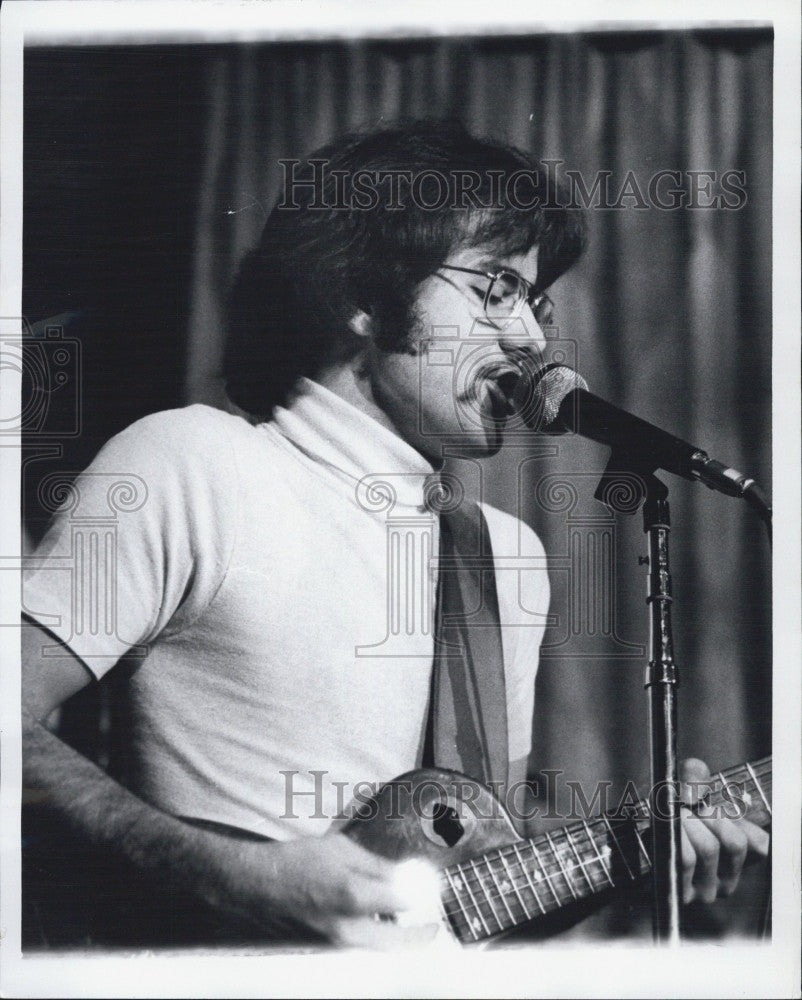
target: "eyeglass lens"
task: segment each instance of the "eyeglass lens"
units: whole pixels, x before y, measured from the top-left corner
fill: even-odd
[[[519,315],[529,295],[529,289],[526,283],[516,274],[509,272],[501,272],[492,281],[487,293],[485,304],[486,313],[489,319],[503,320]],[[553,318],[553,304],[546,294],[541,294],[534,297],[532,306],[536,321],[541,325],[549,325]]]

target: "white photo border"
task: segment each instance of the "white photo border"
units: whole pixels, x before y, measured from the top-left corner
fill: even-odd
[[[799,494],[800,218],[800,15],[796,3],[770,0],[762,4],[700,0],[690,9],[662,2],[572,3],[572,11],[549,21],[531,14],[531,3],[438,3],[436,21],[430,3],[342,2],[223,2],[219,0],[114,2],[22,2],[6,3],[0,13],[0,147],[3,151],[0,184],[0,317],[21,316],[23,47],[29,45],[236,42],[327,38],[610,30],[774,25],[773,413],[775,466],[773,492],[779,555],[774,564],[774,656],[783,673],[775,675],[773,736],[775,761],[774,892],[773,939],[767,944],[683,945],[681,953],[625,944],[538,947],[492,952],[459,951],[429,955],[361,953],[255,956],[207,956],[172,954],[91,955],[72,952],[22,957],[20,946],[20,806],[19,629],[0,628],[2,763],[0,775],[0,879],[0,991],[5,996],[522,996],[799,996],[800,758],[800,498]],[[20,545],[19,441],[4,437],[0,451],[0,570],[0,621],[12,621],[18,610]],[[0,361],[0,417],[20,412],[20,379]]]

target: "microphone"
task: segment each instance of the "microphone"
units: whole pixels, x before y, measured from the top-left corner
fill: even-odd
[[[651,472],[658,468],[704,484],[713,490],[744,499],[766,519],[771,517],[771,507],[754,479],[710,457],[705,451],[610,403],[589,392],[585,380],[569,366],[550,364],[533,372],[525,372],[514,392],[514,403],[525,423],[532,429],[551,434],[575,433],[610,447],[621,463],[630,466],[632,472]]]

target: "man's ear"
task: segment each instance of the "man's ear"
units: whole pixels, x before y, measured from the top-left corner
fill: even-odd
[[[373,318],[369,311],[361,309],[357,309],[354,313],[349,321],[349,327],[354,334],[359,337],[366,338],[372,337],[374,332],[373,323]]]

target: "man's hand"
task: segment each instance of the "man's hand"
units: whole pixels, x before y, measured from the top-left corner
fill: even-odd
[[[340,834],[330,834],[322,837],[267,844],[247,843],[239,857],[237,867],[225,889],[228,899],[237,898],[242,905],[244,915],[269,931],[283,915],[307,926],[335,945],[389,948],[427,943],[434,939],[439,929],[437,877],[434,869],[420,861],[392,862],[371,853]]]
[[[686,904],[694,900],[710,903],[718,897],[731,895],[737,886],[745,859],[750,851],[764,857],[768,854],[770,834],[745,818],[732,819],[721,815],[720,811],[704,803],[705,783],[711,777],[706,763],[691,757],[680,765],[682,832],[683,900]]]

